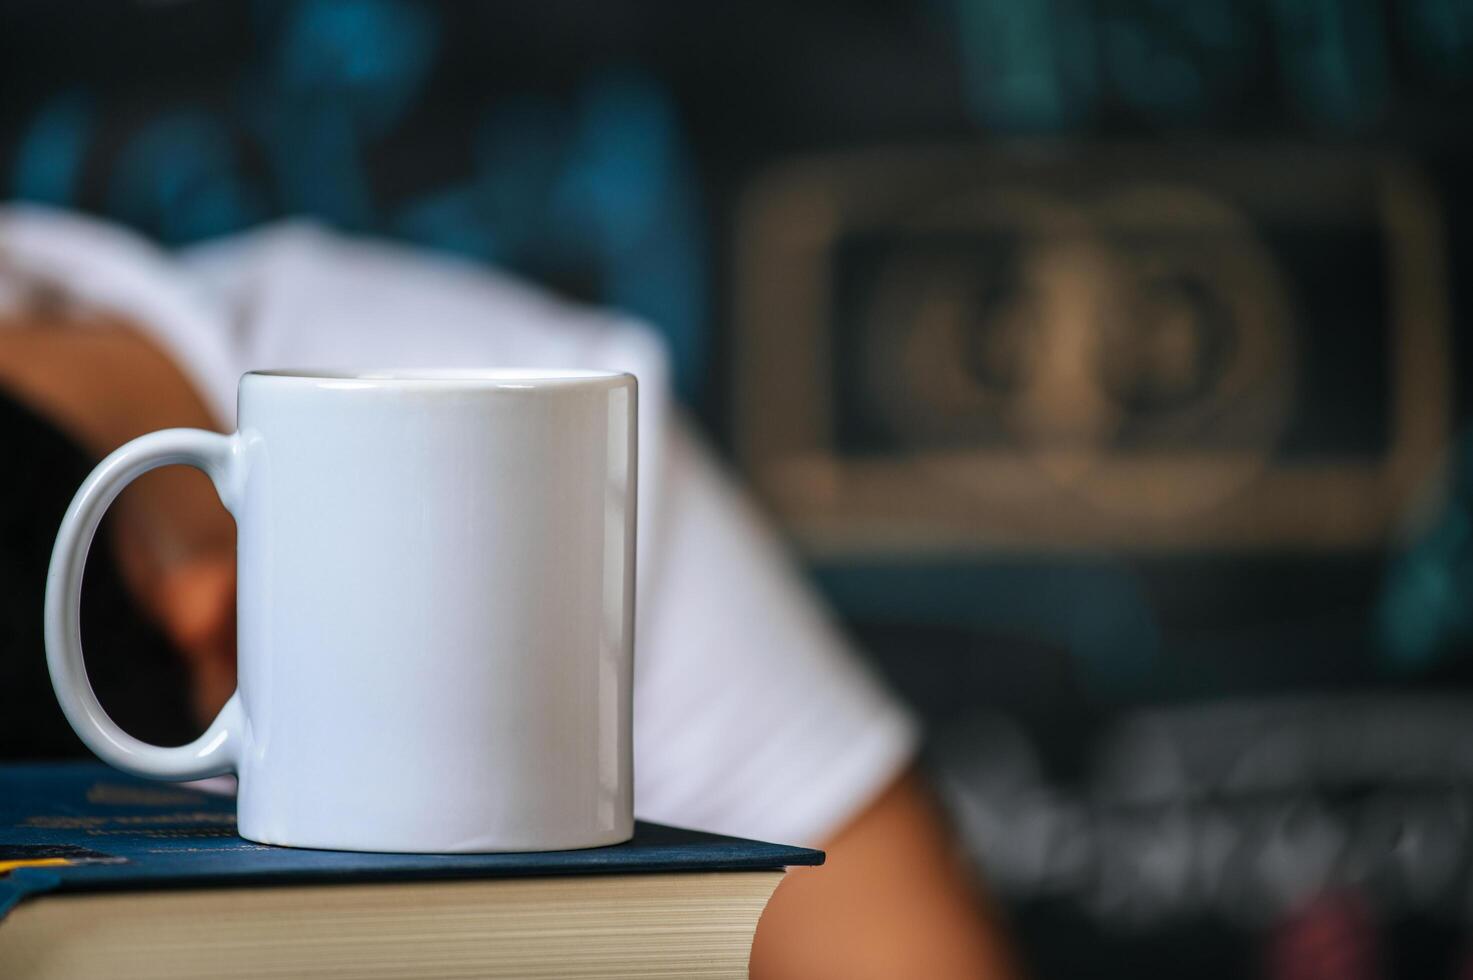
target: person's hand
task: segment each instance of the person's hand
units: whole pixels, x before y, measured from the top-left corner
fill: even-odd
[[[196,718],[205,725],[214,717],[236,688],[236,568],[233,553],[206,555],[168,567],[158,578],[153,599],[156,617],[186,662],[191,680],[191,705]]]

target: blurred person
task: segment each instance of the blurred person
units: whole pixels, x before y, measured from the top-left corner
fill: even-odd
[[[236,379],[252,368],[593,367],[631,371],[640,381],[641,484],[635,709],[636,799],[640,818],[732,834],[824,846],[830,856],[823,871],[790,874],[762,918],[751,962],[754,977],[992,977],[1011,973],[1005,945],[914,765],[916,724],[849,650],[748,503],[668,402],[661,346],[643,327],[615,315],[573,307],[485,268],[291,222],[170,255],[120,228],[61,212],[20,206],[0,209],[0,444],[8,454],[0,501],[0,757],[52,757],[83,752],[54,703],[40,647],[41,597],[52,535],[71,496],[94,461],[131,438],[167,426],[233,429]],[[109,639],[92,645],[94,684],[119,721],[143,737],[182,742],[214,715],[235,687],[234,528],[203,475],[176,466],[150,474],[123,495],[92,557],[83,630]]]

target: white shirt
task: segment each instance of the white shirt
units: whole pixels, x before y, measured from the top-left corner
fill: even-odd
[[[33,207],[0,207],[0,303],[25,282],[55,287],[77,303],[126,316],[175,357],[223,424],[234,427],[236,380],[256,368],[575,367],[628,370],[640,380],[640,493],[635,689],[636,813],[644,819],[784,842],[821,843],[885,787],[912,757],[917,737],[913,720],[853,656],[757,514],[709,453],[671,411],[663,349],[653,333],[629,319],[568,304],[485,268],[387,243],[350,239],[302,222],[281,224],[169,255],[127,231],[91,219]]]

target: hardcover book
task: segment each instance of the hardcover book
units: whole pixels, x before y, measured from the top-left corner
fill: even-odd
[[[448,976],[500,977],[744,976],[759,915],[787,867],[822,863],[822,852],[642,823],[626,844],[575,851],[481,855],[373,854],[278,848],[246,842],[235,834],[234,796],[187,785],[145,782],[96,764],[0,765],[0,975],[9,978],[341,975],[371,977]]]

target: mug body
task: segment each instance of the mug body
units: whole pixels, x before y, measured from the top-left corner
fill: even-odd
[[[243,837],[270,844],[353,850],[456,852],[577,848],[626,841],[633,832],[631,704],[636,476],[635,379],[629,375],[595,372],[248,373],[240,385],[236,516],[238,528],[239,695],[247,728],[239,768],[239,828]]]

